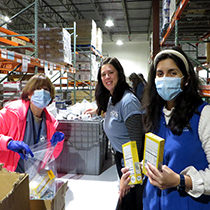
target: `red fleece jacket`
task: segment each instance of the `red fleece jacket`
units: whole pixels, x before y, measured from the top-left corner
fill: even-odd
[[[0,111],[0,163],[3,163],[5,168],[10,171],[15,171],[16,168],[20,157],[18,153],[12,151],[7,149],[7,144],[10,139],[21,141],[23,141],[25,132],[26,124],[26,120],[28,109],[29,109],[30,101],[18,100],[17,100],[10,103],[1,110]],[[45,109],[44,110],[46,116],[47,138],[49,142],[55,132],[58,125],[58,121]],[[55,158],[57,158],[62,150],[63,148],[63,142],[65,141],[60,141],[56,146],[53,154]]]

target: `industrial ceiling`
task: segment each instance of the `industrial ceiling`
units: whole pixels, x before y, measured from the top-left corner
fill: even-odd
[[[71,22],[80,19],[91,19],[95,20],[97,27],[101,28],[104,34],[104,38],[112,42],[115,36],[125,36],[127,40],[131,40],[138,35],[146,37],[149,31],[149,28],[151,23],[152,1],[132,0],[95,0],[38,0],[38,17],[39,27],[60,27],[67,28],[72,27]],[[15,17],[9,25],[8,23],[8,29],[24,33],[31,33],[31,31],[34,27],[34,6],[31,7]],[[33,3],[35,1],[29,0],[0,0],[0,13],[11,17],[17,14]],[[114,23],[114,27],[109,28],[105,26],[105,21],[109,18],[113,19]]]
[[[149,40],[149,37],[153,29],[153,17],[157,16],[157,14],[153,14],[152,3],[154,1],[146,0],[38,0],[38,28],[49,27],[60,27],[67,28],[72,27],[71,22],[80,19],[91,19],[95,20],[97,27],[101,28],[103,32],[103,37],[104,41],[112,42],[119,38],[129,41],[137,40],[140,41],[144,41]],[[202,38],[208,39],[210,31],[210,0],[189,0],[178,21],[178,40],[198,40]],[[35,15],[34,0],[0,0],[0,13],[13,19],[10,23],[7,24],[8,28],[18,33],[32,33],[35,21]],[[161,26],[162,10],[162,0],[159,0],[160,40],[163,38],[167,30],[167,26]],[[109,28],[105,26],[105,23],[108,18],[112,18],[114,22],[114,26]],[[175,29],[173,29],[169,35],[166,41],[174,41],[175,33]]]

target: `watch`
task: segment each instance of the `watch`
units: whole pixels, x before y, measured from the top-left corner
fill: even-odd
[[[177,187],[178,192],[185,192],[185,180],[184,175],[180,174],[180,183]]]

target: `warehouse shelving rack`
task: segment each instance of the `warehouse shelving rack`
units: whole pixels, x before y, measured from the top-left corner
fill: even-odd
[[[91,103],[93,99],[92,96],[92,90],[94,90],[96,82],[92,80],[92,70],[91,55],[97,56],[95,57],[100,60],[104,57],[101,54],[94,46],[90,45],[77,45],[76,40],[76,22],[74,22],[74,24],[72,28],[65,28],[68,30],[72,30],[74,31],[70,34],[73,38],[71,49],[72,49],[73,60],[72,58],[73,71],[68,71],[66,76],[61,75],[54,80],[56,81],[59,77],[60,79],[60,83],[59,85],[55,85],[56,87],[60,87],[60,91],[62,92],[62,87],[66,87],[68,93],[69,90],[74,92],[74,105],[76,102],[80,102],[84,99],[89,99]],[[77,78],[76,76],[77,66],[76,68],[77,62],[76,55],[80,55],[78,54],[83,54],[87,56],[88,57],[90,66],[89,71],[89,79],[87,80],[82,80],[81,78]],[[85,94],[84,98],[80,100],[76,100],[76,97],[77,91],[82,92]],[[64,82],[65,79],[68,82]]]
[[[71,67],[66,66],[48,61],[41,59],[22,54],[11,51],[4,49],[0,49],[0,70],[3,71],[5,72],[3,73],[7,73],[13,69],[17,68],[16,69],[17,72],[24,72],[33,73],[35,72],[35,68],[38,67],[38,72],[45,73],[43,72],[47,69],[54,70],[59,70],[59,71],[63,70],[66,72],[74,73],[75,70]],[[23,66],[25,63],[27,66],[27,71]],[[21,64],[23,65],[18,65]]]
[[[179,20],[181,15],[183,11],[187,5],[189,1],[190,0],[181,0],[179,5],[175,12],[173,17],[170,23],[169,24],[169,25],[165,34],[160,43],[161,46],[163,46],[163,45],[169,36],[175,26],[176,33],[175,31],[175,42],[176,46],[178,44],[177,40],[178,42],[177,30],[178,30],[177,26],[178,20]]]
[[[70,73],[75,73],[75,69],[72,64],[63,65],[42,59],[38,58],[38,4],[38,0],[35,0],[34,2],[24,9],[19,12],[10,19],[11,20],[21,13],[33,6],[35,11],[35,19],[34,26],[35,24],[34,34],[19,34],[3,27],[2,26],[7,23],[6,21],[0,25],[0,32],[4,34],[0,36],[0,72],[6,76],[0,80],[1,83],[7,79],[8,79],[11,74],[17,73],[19,77],[18,82],[22,78],[29,73],[32,75],[38,73],[44,73],[50,76],[53,72],[53,70],[57,70],[60,72],[59,79],[65,72]],[[11,50],[18,49],[18,48],[25,49],[31,52],[31,55],[24,54],[15,52]],[[9,40],[8,37],[15,37],[24,42],[24,44]],[[28,37],[34,36],[34,40]]]
[[[56,70],[73,73],[75,72],[75,70],[72,65],[63,65],[55,63],[38,58],[38,43],[37,39],[38,35],[38,15],[37,17],[38,11],[38,0],[35,0],[35,1],[23,10],[18,13],[11,18],[9,19],[11,20],[17,16],[19,14],[33,6],[34,6],[35,12],[35,27],[34,34],[19,34],[4,28],[2,26],[7,23],[6,21],[0,25],[0,32],[4,33],[5,35],[0,36],[0,43],[1,43],[8,46],[1,46],[0,53],[1,53],[0,58],[1,65],[0,70],[5,71],[4,73],[6,73],[6,71],[10,71],[18,66],[20,63],[25,64],[24,62],[25,60],[28,65],[28,71],[26,72],[34,73],[41,72],[45,72],[47,69],[52,70]],[[23,48],[33,52],[32,55],[27,55],[18,53],[11,51],[7,50],[9,49],[13,49],[14,48]],[[4,37],[13,37],[13,36],[24,41],[30,44],[23,45],[19,43],[10,40]],[[20,66],[16,69],[17,72],[21,72],[24,68]],[[33,36],[35,37],[35,41],[27,37],[28,36]]]
[[[176,10],[164,36],[160,42],[160,46],[163,47],[167,39],[171,33],[174,27],[175,31],[175,46],[185,43],[194,47],[195,48],[194,51],[196,55],[196,58],[192,58],[192,57],[188,55],[188,56],[191,60],[196,68],[196,70],[197,72],[201,70],[206,70],[207,74],[207,76],[206,85],[203,85],[202,88],[203,96],[209,98],[210,96],[210,85],[208,85],[208,84],[210,81],[209,75],[210,71],[209,72],[210,65],[207,63],[199,62],[198,55],[198,44],[200,43],[204,43],[205,41],[203,40],[209,37],[210,37],[210,32],[207,31],[206,35],[202,36],[199,40],[195,41],[190,40],[188,41],[182,41],[178,40],[178,22],[182,13],[185,9],[187,5],[190,1],[188,0],[180,0],[180,2]]]
[[[73,60],[75,71],[76,72],[72,74],[70,72],[68,75],[69,82],[68,80],[68,86],[70,87],[74,87],[74,105],[76,102],[76,92],[83,92],[85,96],[80,100],[77,100],[77,102],[81,102],[84,99],[89,99],[91,103],[93,99],[92,94],[94,93],[92,92],[95,88],[96,81],[92,80],[92,66],[91,55],[97,56],[95,57],[100,60],[104,57],[101,54],[94,46],[90,45],[74,45],[75,49],[76,47],[76,51],[74,54],[74,58]],[[85,62],[90,64],[89,69],[87,70],[89,73],[89,78],[88,80],[84,80],[75,76],[76,73],[78,69],[79,70],[76,66],[77,61],[75,56],[80,54],[85,55],[88,59],[89,60]],[[67,79],[67,78],[63,78],[66,79]]]

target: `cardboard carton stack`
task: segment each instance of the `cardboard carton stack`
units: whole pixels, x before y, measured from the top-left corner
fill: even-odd
[[[101,53],[102,49],[102,32],[99,27],[98,29],[94,20],[85,20],[81,19],[76,21],[76,33],[77,37],[76,40],[77,50],[78,54],[76,54],[76,79],[80,81],[83,81],[91,83],[91,81],[97,81],[98,63],[96,59],[97,56]],[[69,24],[73,26],[73,23]]]
[[[92,81],[96,81],[97,80],[98,66],[96,60],[96,56],[92,54],[87,55],[82,53],[80,53],[75,56],[77,56],[76,59],[76,78],[83,81],[88,80],[90,81],[90,68],[91,70],[91,79]]]
[[[97,28],[96,24],[94,20],[87,20],[81,19],[76,21],[76,32],[77,36],[76,41],[76,45],[91,45],[95,47],[96,47],[96,42]],[[73,23],[70,23],[70,25],[73,25]]]
[[[72,62],[71,49],[71,36],[69,32],[66,29],[62,28],[43,28],[38,30],[38,57],[45,60],[64,65],[73,63]]]

